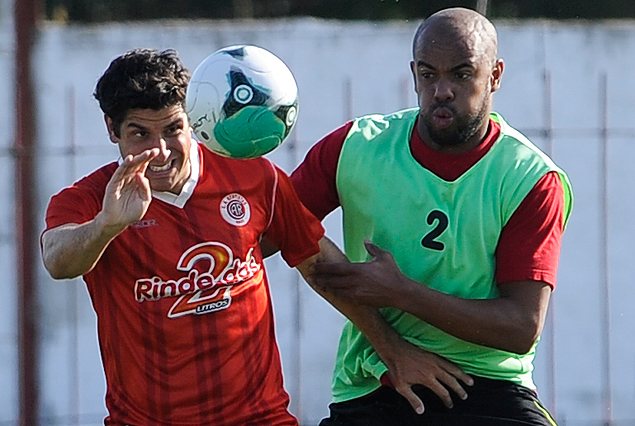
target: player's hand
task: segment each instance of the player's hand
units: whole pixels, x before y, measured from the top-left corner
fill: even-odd
[[[402,273],[396,263],[392,254],[378,247],[367,239],[364,244],[372,259],[366,262],[356,263],[340,263],[322,262],[314,264],[310,274],[314,285],[323,290],[332,293],[349,302],[378,307],[394,306],[396,298],[400,297],[398,292],[407,286],[413,284]]]
[[[457,365],[433,353],[424,350],[400,338],[393,347],[391,354],[380,356],[388,368],[388,375],[396,390],[407,399],[418,414],[424,413],[424,404],[412,389],[413,385],[419,384],[428,388],[436,394],[448,408],[454,407],[450,390],[463,400],[469,397],[463,385],[472,386],[474,382],[472,378],[461,370]]]
[[[130,224],[139,220],[145,215],[151,201],[151,190],[149,182],[145,175],[146,170],[150,161],[159,155],[159,149],[155,148],[136,155],[128,155],[118,167],[108,184],[105,192],[102,211],[100,215],[101,222],[104,227],[120,232]]]

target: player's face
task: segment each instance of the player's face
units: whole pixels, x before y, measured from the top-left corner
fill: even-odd
[[[483,48],[479,48],[477,40],[450,40],[423,33],[414,54],[414,59],[411,64],[419,105],[421,109],[418,126],[419,133],[423,140],[435,149],[458,152],[470,149],[478,144],[487,131],[488,119],[491,106],[491,94],[499,88],[503,67],[502,61],[493,59],[487,55]]]
[[[146,170],[146,174],[152,190],[179,194],[190,175],[191,166],[189,160],[190,150],[192,143],[191,131],[187,116],[181,105],[164,108],[160,110],[144,109],[131,109],[121,124],[118,138],[112,128],[112,123],[107,116],[106,118],[111,140],[118,145],[123,158],[130,154],[135,155],[154,148],[159,148],[159,155],[150,162]]]

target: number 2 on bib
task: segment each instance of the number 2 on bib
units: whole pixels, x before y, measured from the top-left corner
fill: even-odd
[[[430,225],[435,225],[422,239],[421,243],[424,247],[440,251],[444,249],[444,245],[442,242],[434,240],[444,232],[448,225],[448,218],[446,214],[438,210],[432,210],[427,217],[427,223]]]

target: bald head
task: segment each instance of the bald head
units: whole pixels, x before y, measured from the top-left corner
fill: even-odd
[[[435,13],[422,23],[417,30],[413,44],[413,59],[410,64],[420,109],[420,119],[417,126],[422,140],[434,149],[450,152],[464,152],[478,145],[486,133],[488,128],[493,95],[500,87],[504,64],[497,56],[497,35],[493,24],[483,16],[475,11],[463,8],[451,8]]]
[[[416,31],[413,42],[413,56],[416,56],[416,52],[427,44],[440,44],[467,48],[483,59],[493,62],[497,59],[497,49],[498,45],[496,29],[488,19],[476,11],[464,8],[448,8],[440,11],[432,15],[420,24]]]

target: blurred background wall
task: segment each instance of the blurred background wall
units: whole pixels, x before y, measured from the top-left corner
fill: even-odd
[[[548,153],[570,174],[577,201],[564,239],[558,285],[536,363],[536,379],[541,397],[563,426],[635,425],[635,288],[632,283],[635,272],[635,200],[633,159],[635,155],[635,21],[580,21],[514,20],[494,19],[500,37],[500,56],[507,62],[501,90],[495,96],[495,109]],[[269,157],[290,173],[313,143],[333,128],[358,115],[391,111],[416,104],[409,68],[412,35],[418,20],[339,21],[306,18],[196,21],[186,20],[68,25],[48,21],[40,27],[32,56],[36,111],[31,124],[36,130],[35,175],[36,235],[44,229],[44,211],[51,195],[119,155],[115,146],[109,142],[101,113],[91,94],[98,78],[114,57],[133,47],[175,48],[192,71],[202,59],[220,47],[235,44],[256,44],[273,52],[286,62],[297,78],[300,96],[300,119],[290,139]],[[82,280],[51,281],[38,258],[36,262],[39,361],[33,366],[39,379],[39,425],[100,425],[104,419],[104,380],[96,339],[95,318]],[[282,353],[286,387],[292,397],[291,408],[303,425],[316,424],[328,411],[330,378],[342,317],[312,292],[277,256],[267,260],[273,294],[279,344]],[[0,325],[0,425],[18,425],[18,369],[15,202],[14,97],[14,44],[10,1],[0,1],[0,75],[6,77],[0,80],[0,153],[0,269],[3,277]],[[325,220],[328,236],[342,244],[338,211]]]

